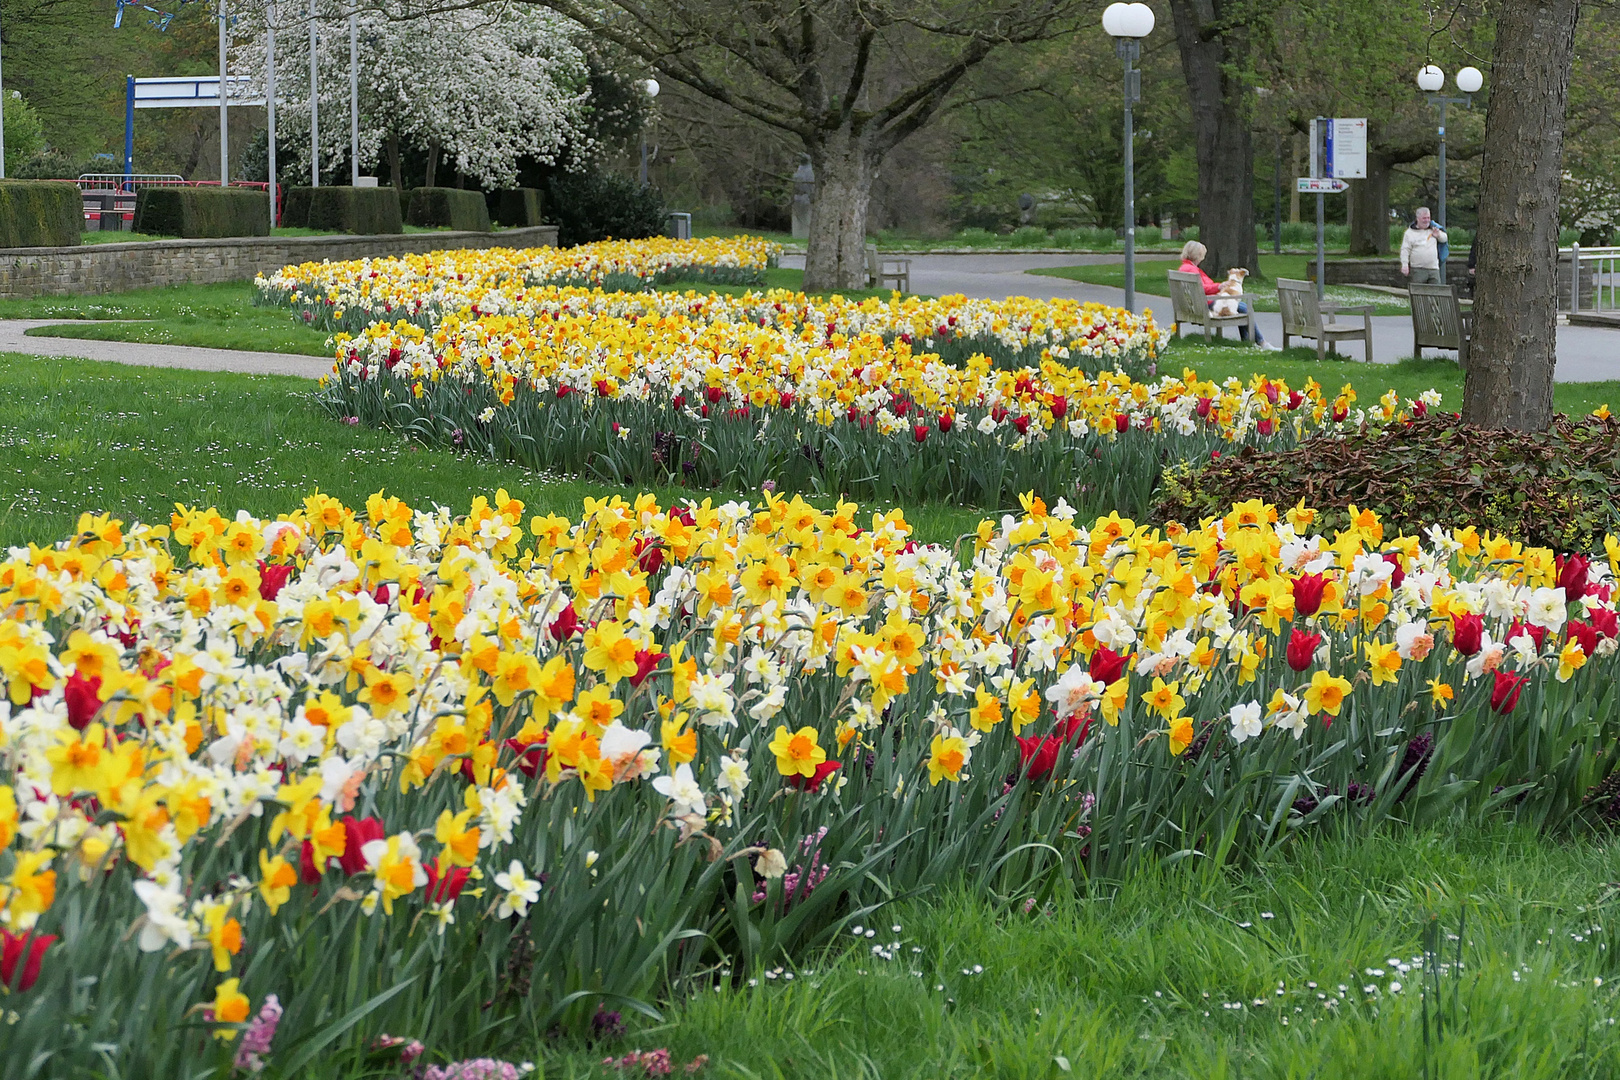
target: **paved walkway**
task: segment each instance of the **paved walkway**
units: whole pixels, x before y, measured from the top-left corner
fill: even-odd
[[[1037,254],[1023,255],[952,254],[912,256],[912,290],[929,295],[963,294],[971,298],[998,299],[1019,295],[1041,299],[1066,298],[1122,306],[1125,298],[1122,289],[1027,273],[1028,269],[1120,263],[1121,255]],[[1562,326],[1558,331],[1558,363],[1555,377],[1560,382],[1620,381],[1620,331],[1602,328]],[[1374,361],[1389,364],[1412,356],[1412,328],[1410,316],[1374,316],[1373,323]],[[1281,343],[1281,319],[1277,313],[1259,313],[1256,319],[1266,340]],[[1169,299],[1137,293],[1137,309],[1151,308],[1156,315],[1169,316]],[[1363,357],[1361,342],[1344,343],[1342,353],[1355,360]],[[803,256],[786,256],[782,265],[801,268]],[[1166,261],[1166,255],[1139,256],[1139,261]],[[1434,357],[1455,355],[1431,350]]]
[[[912,288],[929,295],[963,294],[973,298],[998,299],[1019,295],[1040,299],[1063,298],[1123,305],[1123,290],[1027,273],[1032,268],[1118,263],[1119,255],[1051,254],[1010,255],[965,254],[912,256]],[[0,351],[49,356],[67,356],[151,366],[261,374],[281,374],[317,378],[331,370],[331,360],[305,356],[25,335],[27,328],[59,324],[65,320],[0,320]],[[1620,330],[1565,326],[1558,329],[1558,382],[1620,381]],[[1374,361],[1389,363],[1411,356],[1411,322],[1408,316],[1374,316]],[[1280,315],[1262,312],[1256,318],[1266,339],[1280,344]],[[1168,315],[1168,298],[1138,295],[1137,307]],[[1344,353],[1353,359],[1362,357],[1360,342],[1345,344]],[[802,268],[803,256],[788,255],[783,265]],[[1166,256],[1152,255],[1141,259],[1164,261]]]
[[[256,374],[275,374],[317,378],[331,371],[332,360],[311,356],[72,338],[25,336],[25,331],[34,327],[62,325],[65,320],[0,320],[0,351],[42,356],[72,357],[145,366]]]

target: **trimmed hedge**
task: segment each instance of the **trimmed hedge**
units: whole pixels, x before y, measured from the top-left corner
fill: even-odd
[[[1548,432],[1493,431],[1464,425],[1451,416],[1420,418],[1405,424],[1365,429],[1345,437],[1318,435],[1285,452],[1262,451],[1250,446],[1207,462],[1178,464],[1164,471],[1153,521],[1191,524],[1226,513],[1236,502],[1257,498],[1281,507],[1303,502],[1320,511],[1314,527],[1326,533],[1349,526],[1348,505],[1376,511],[1388,531],[1404,530],[1413,535],[1429,523],[1441,522],[1456,529],[1471,526],[1562,552],[1601,551],[1605,535],[1620,528],[1620,418],[1592,416],[1576,419],[1559,415]]]
[[[330,229],[358,235],[400,234],[404,231],[398,193],[392,186],[368,188],[331,186],[312,189],[307,209],[307,227],[314,229]]]
[[[308,186],[295,186],[287,189],[284,197],[281,216],[278,227],[289,228],[303,228],[308,227],[311,197],[316,188]]]
[[[521,188],[492,191],[486,194],[486,202],[492,222],[508,227],[528,227],[542,224],[543,199],[542,194],[537,188]]]
[[[550,216],[559,225],[559,245],[566,247],[609,239],[639,239],[661,235],[666,211],[656,188],[641,186],[633,179],[605,173],[560,174],[550,178],[547,203]]]
[[[80,244],[84,222],[82,196],[77,185],[65,182],[0,180],[0,248],[76,246]]]
[[[420,227],[447,227],[460,231],[491,231],[490,216],[483,193],[479,191],[439,187],[421,187],[411,191],[406,218],[407,223]]]
[[[146,188],[138,193],[135,216],[135,232],[195,238],[266,236],[270,233],[269,199],[265,193],[246,188],[192,187]]]

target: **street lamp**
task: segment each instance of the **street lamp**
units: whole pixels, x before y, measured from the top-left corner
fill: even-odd
[[[1446,229],[1447,218],[1446,137],[1446,120],[1448,105],[1455,104],[1471,107],[1473,94],[1482,89],[1483,75],[1477,68],[1470,66],[1458,71],[1455,78],[1457,88],[1463,93],[1463,97],[1450,97],[1443,93],[1445,78],[1443,71],[1433,64],[1426,64],[1417,74],[1418,87],[1426,93],[1428,102],[1439,109],[1438,144],[1438,210],[1436,221],[1442,231]],[[1447,245],[1441,251],[1439,271],[1441,283],[1446,284],[1448,249]]]
[[[643,188],[648,187],[648,153],[646,135],[646,126],[643,122],[640,143],[640,183]],[[650,100],[656,98],[660,91],[660,86],[657,80],[649,78],[641,84],[641,88],[646,94]]]
[[[1124,281],[1126,309],[1134,311],[1135,305],[1135,211],[1134,188],[1133,125],[1132,106],[1140,100],[1140,72],[1132,67],[1140,55],[1140,41],[1152,32],[1155,22],[1154,12],[1147,4],[1115,2],[1109,5],[1103,13],[1102,24],[1105,31],[1116,40],[1116,52],[1124,63],[1123,105],[1124,109],[1124,198],[1125,244]]]

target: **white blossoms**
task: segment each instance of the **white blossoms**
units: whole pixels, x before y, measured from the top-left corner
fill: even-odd
[[[707,808],[704,792],[695,779],[689,763],[680,763],[672,775],[661,776],[652,781],[653,788],[673,802],[672,813],[676,817],[703,816]]]
[[[1235,705],[1228,713],[1231,726],[1231,736],[1233,741],[1240,744],[1248,739],[1257,737],[1263,732],[1262,707],[1258,702],[1250,702]]]
[[[527,916],[530,905],[538,900],[541,888],[540,880],[527,877],[525,869],[520,861],[513,859],[507,871],[495,875],[495,883],[504,893],[496,909],[496,916],[503,919],[515,914],[522,918]]]

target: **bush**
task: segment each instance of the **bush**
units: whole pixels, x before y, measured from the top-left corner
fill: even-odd
[[[305,224],[310,229],[329,229],[359,235],[398,234],[404,232],[398,193],[392,186],[369,188],[331,186],[304,190],[309,191]]]
[[[308,186],[297,186],[287,189],[278,226],[285,228],[307,228],[308,224],[311,198],[316,189]]]
[[[447,227],[459,231],[491,231],[490,217],[483,194],[479,191],[440,187],[422,187],[411,191],[406,218],[407,223],[420,227]]]
[[[565,247],[609,239],[640,239],[662,234],[665,211],[661,197],[653,187],[644,188],[632,179],[601,173],[562,174],[551,177],[548,195],[549,215],[559,227],[559,243]]]
[[[1318,435],[1292,450],[1276,452],[1247,448],[1207,463],[1175,465],[1165,473],[1155,520],[1191,523],[1226,512],[1236,501],[1255,498],[1285,506],[1303,501],[1321,511],[1316,528],[1330,530],[1348,522],[1347,505],[1376,511],[1388,530],[1418,531],[1427,523],[1442,522],[1455,529],[1471,526],[1558,551],[1581,552],[1602,549],[1604,534],[1620,529],[1620,505],[1612,496],[1620,487],[1620,419],[1559,417],[1548,433],[1492,431],[1466,426],[1447,416],[1363,431],[1345,438]]]
[[[509,227],[527,227],[543,224],[543,194],[536,188],[521,187],[514,189],[505,189],[487,193],[486,202],[491,220],[498,224]]]
[[[1067,248],[1080,248],[1104,250],[1111,250],[1119,243],[1119,239],[1112,229],[1088,227],[1075,227],[1057,230],[1053,238],[1056,246]]]
[[[263,192],[242,188],[196,187],[146,188],[138,193],[135,215],[135,232],[196,238],[267,236],[270,230],[269,198]]]
[[[1046,229],[1038,226],[1025,226],[1017,229],[1007,238],[1008,245],[1014,247],[1046,247],[1050,242],[1050,237]]]
[[[77,246],[80,242],[83,225],[83,201],[78,187],[72,183],[24,180],[20,181],[0,181],[0,248]]]

